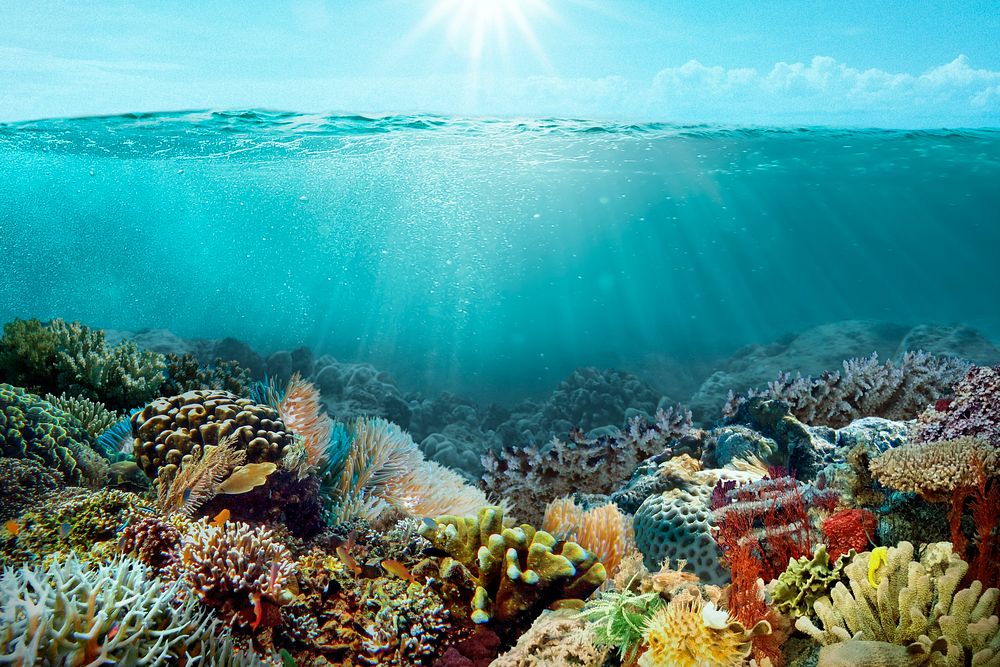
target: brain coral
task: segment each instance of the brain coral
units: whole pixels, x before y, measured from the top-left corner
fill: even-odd
[[[272,462],[278,463],[286,452],[286,448],[293,443],[293,437],[287,429],[274,408],[245,399],[224,391],[194,390],[177,396],[156,399],[131,417],[132,433],[135,440],[134,449],[138,464],[151,479],[155,479],[161,469],[170,466],[176,469],[187,457],[198,458],[204,445],[217,445],[222,438],[235,434],[235,448],[246,450],[248,463]]]
[[[92,448],[93,438],[76,419],[35,395],[8,384],[0,384],[0,454],[7,457],[30,459],[61,472],[70,485],[99,485],[106,470],[106,464]]]
[[[916,494],[931,502],[944,502],[949,500],[957,487],[969,484],[975,479],[980,465],[987,478],[1000,474],[1000,450],[984,441],[969,437],[923,444],[915,443],[888,450],[870,462],[869,467],[875,479],[888,488]]]
[[[711,583],[726,583],[730,575],[720,563],[720,551],[711,534],[712,515],[707,502],[711,489],[707,487],[703,490],[696,487],[690,490],[676,489],[646,498],[634,516],[634,525],[636,545],[650,569],[658,569],[665,560],[686,560],[695,574],[703,581]]]

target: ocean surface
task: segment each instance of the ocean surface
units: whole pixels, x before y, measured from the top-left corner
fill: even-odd
[[[547,391],[576,366],[617,367],[640,373],[726,356],[741,346],[847,318],[905,323],[963,323],[1000,340],[1000,130],[917,131],[646,125],[564,120],[472,120],[425,116],[328,116],[259,111],[204,111],[0,124],[0,323],[16,317],[64,318],[110,329],[168,328],[183,337],[238,337],[264,352],[306,345],[344,360],[364,360],[389,370],[407,387],[506,401]]]

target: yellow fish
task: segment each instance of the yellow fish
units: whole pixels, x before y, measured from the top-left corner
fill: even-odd
[[[222,527],[229,519],[231,515],[230,510],[226,509],[222,509],[209,523],[215,527]]]
[[[20,531],[20,525],[16,521],[12,520],[8,520],[4,525],[7,532],[13,536],[17,536]]]
[[[381,561],[381,565],[385,571],[401,579],[411,581],[416,581],[416,579],[405,565],[397,560],[385,559]]]
[[[878,584],[876,577],[877,571],[888,562],[887,555],[887,547],[878,547],[872,550],[869,560],[868,569],[868,579],[870,584],[873,588],[877,588]]]

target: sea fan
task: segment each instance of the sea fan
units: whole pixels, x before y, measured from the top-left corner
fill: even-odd
[[[281,395],[276,407],[286,427],[299,438],[306,451],[304,464],[299,471],[299,479],[304,478],[306,474],[322,465],[333,429],[333,423],[321,403],[319,390],[311,383],[303,379],[299,374],[295,372]],[[269,398],[278,398],[278,393],[268,388]]]

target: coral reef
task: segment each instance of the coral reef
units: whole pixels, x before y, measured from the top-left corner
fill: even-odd
[[[697,495],[683,489],[675,489],[646,499],[635,514],[634,526],[637,549],[644,555],[647,566],[654,568],[666,560],[686,560],[701,580],[712,583],[723,583],[729,580],[729,572],[720,564],[721,554],[712,533],[712,513],[708,506],[710,489],[703,490]]]
[[[157,517],[150,516],[128,523],[123,529],[117,545],[119,552],[135,558],[154,571],[159,572],[174,561],[181,543],[181,533],[177,527]]]
[[[447,570],[460,567],[468,571],[466,579],[474,579],[476,587],[472,602],[472,620],[477,623],[495,622],[503,624],[533,618],[542,607],[558,601],[586,598],[606,580],[605,567],[592,555],[573,542],[559,541],[549,534],[524,524],[514,528],[503,528],[503,511],[497,507],[482,508],[477,517],[442,516],[421,526],[421,535],[450,556],[439,565],[443,576]]]
[[[864,509],[846,509],[835,512],[823,520],[821,527],[822,536],[832,561],[836,561],[841,556],[852,551],[861,552],[865,550],[876,534],[878,521],[874,514]]]
[[[209,365],[202,365],[194,354],[188,353],[179,354],[169,353],[165,356],[165,379],[159,391],[162,395],[173,396],[196,390],[222,390],[238,396],[247,396],[252,383],[250,370],[242,367],[234,360],[224,360],[218,357]]]
[[[0,457],[0,522],[19,517],[25,510],[39,502],[50,492],[65,486],[63,475],[57,470],[45,466],[31,459]]]
[[[796,418],[806,423],[837,428],[861,417],[875,416],[897,420],[912,419],[921,413],[927,405],[950,393],[951,386],[968,371],[969,364],[952,358],[936,357],[920,351],[905,353],[897,364],[890,361],[880,365],[877,352],[868,357],[843,361],[843,371],[829,371],[818,377],[803,377],[782,373],[763,390],[752,389],[744,396],[730,395],[723,412],[726,417],[735,415],[741,404],[750,398],[761,397],[780,400],[788,404]]]
[[[216,445],[226,436],[235,435],[237,448],[245,450],[248,462],[279,462],[294,440],[274,409],[220,390],[195,390],[177,396],[156,399],[131,417],[136,459],[142,469],[151,479],[155,479],[162,468],[175,469],[187,460],[200,456],[202,446]]]
[[[176,603],[177,584],[166,586],[150,575],[142,564],[127,558],[87,567],[71,556],[43,567],[33,566],[6,570],[0,578],[0,597],[5,601],[0,616],[0,662],[21,665],[70,665],[77,666],[109,664],[147,666],[173,664],[201,655],[207,638],[217,631],[217,623],[192,600]]]
[[[99,436],[117,423],[122,420],[122,416],[118,413],[109,410],[101,403],[87,398],[71,395],[64,392],[58,396],[47,394],[44,399],[60,410],[75,417],[88,433],[95,438]]]
[[[207,606],[215,610],[220,617],[226,621],[256,629],[260,624],[270,625],[277,622],[277,608],[291,601],[291,593],[288,589],[294,570],[294,562],[287,548],[275,540],[267,528],[257,528],[241,522],[228,522],[219,527],[203,520],[193,524],[183,535],[178,557],[168,565],[170,576],[184,583]]]
[[[952,552],[949,542],[925,546],[918,560],[914,560],[914,546],[903,541],[896,547],[857,554],[844,569],[850,588],[839,582],[828,596],[817,601],[814,608],[822,629],[805,615],[796,621],[796,627],[824,645],[851,640],[879,641],[905,646],[917,641],[929,649],[931,643],[944,637],[948,649],[941,659],[932,658],[930,664],[957,667],[970,664],[995,664],[1000,654],[1000,629],[995,612],[1000,595],[1000,589],[984,589],[982,582],[974,581],[966,588],[959,587],[969,565]]]
[[[358,663],[364,665],[383,665],[402,667],[432,664],[435,657],[445,652],[447,646],[455,639],[450,621],[450,613],[444,602],[429,586],[397,579],[387,580],[373,580],[367,583],[360,605],[365,612]]]
[[[870,462],[869,467],[874,479],[890,489],[916,494],[928,502],[945,502],[950,500],[955,490],[975,476],[978,465],[988,477],[1000,475],[1000,450],[980,439],[969,437],[961,437],[956,439],[921,444],[915,443],[888,450]]]
[[[0,455],[8,457],[29,459],[59,471],[69,484],[97,487],[102,483],[106,474],[106,464],[92,447],[93,439],[76,419],[35,395],[8,384],[0,384]]]
[[[928,407],[920,416],[919,440],[925,442],[972,437],[983,439],[995,446],[1000,446],[1000,366],[992,367],[972,367],[955,385],[950,398],[927,403]]]

